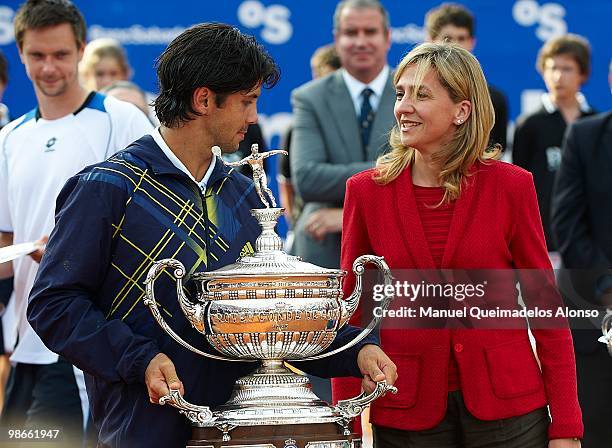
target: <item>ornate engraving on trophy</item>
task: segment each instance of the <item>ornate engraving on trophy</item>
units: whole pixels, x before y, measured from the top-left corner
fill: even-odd
[[[344,440],[336,440],[334,441],[308,442],[304,448],[352,448],[355,446],[351,442]]]

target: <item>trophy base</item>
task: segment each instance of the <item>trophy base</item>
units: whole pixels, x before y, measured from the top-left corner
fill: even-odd
[[[248,427],[237,427],[232,431],[231,440],[224,441],[222,432],[218,428],[204,427],[193,427],[192,440],[187,443],[187,448],[227,448],[231,447],[238,448],[361,448],[362,444],[359,435],[355,434],[344,435],[339,425],[331,423],[313,424],[277,425]]]

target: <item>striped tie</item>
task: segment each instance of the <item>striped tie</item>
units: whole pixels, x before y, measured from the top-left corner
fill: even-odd
[[[369,142],[371,130],[372,123],[375,115],[370,102],[370,97],[374,92],[367,86],[362,92],[362,101],[360,115],[359,119],[361,139],[364,152],[367,156],[367,147]]]

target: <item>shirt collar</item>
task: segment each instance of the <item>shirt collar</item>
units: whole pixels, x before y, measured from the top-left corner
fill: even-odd
[[[176,155],[172,151],[163,138],[160,132],[160,127],[158,127],[151,132],[151,135],[156,143],[173,166],[186,175],[204,191],[212,176],[216,165],[216,157],[213,155],[209,166],[202,180],[198,182]]]
[[[549,93],[543,93],[541,99],[542,104],[545,110],[550,114],[555,113],[558,109],[552,100]],[[582,113],[588,113],[592,111],[592,109],[588,103],[585,97],[581,92],[577,92],[576,97],[577,102]]]
[[[372,108],[376,109],[386,85],[390,70],[388,65],[385,65],[376,78],[367,84],[361,82],[351,75],[343,67],[341,70],[341,74],[348,89],[353,102],[360,107],[361,103],[361,96],[364,88],[369,87],[373,92],[373,96],[376,101],[376,105],[372,104]]]

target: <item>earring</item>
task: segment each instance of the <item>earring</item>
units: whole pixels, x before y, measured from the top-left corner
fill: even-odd
[[[462,119],[458,119],[456,123],[458,125],[463,123],[463,120]]]

